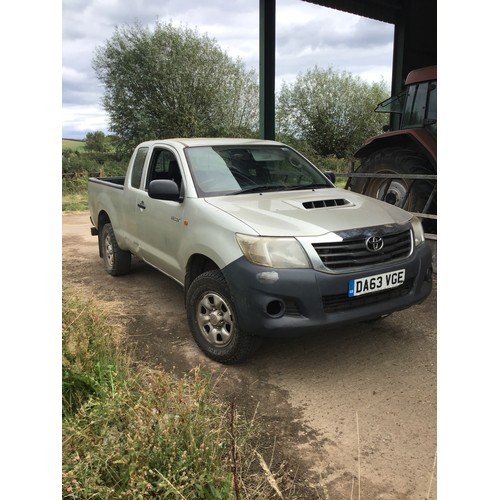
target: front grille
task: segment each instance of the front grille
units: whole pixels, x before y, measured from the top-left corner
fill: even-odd
[[[325,313],[331,313],[349,310],[385,301],[387,301],[399,298],[409,294],[413,284],[414,278],[407,280],[399,287],[371,294],[352,297],[348,297],[347,293],[335,295],[322,296],[323,309]]]
[[[373,252],[368,250],[365,243],[368,235],[358,236],[354,238],[347,238],[340,242],[316,243],[312,245],[316,251],[322,262],[326,267],[333,271],[344,270],[350,268],[357,268],[395,261],[406,257],[410,255],[412,248],[412,238],[410,229],[399,233],[387,234],[382,235],[384,242],[383,248],[377,252]]]

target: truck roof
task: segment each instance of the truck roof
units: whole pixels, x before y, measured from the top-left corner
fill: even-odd
[[[242,138],[173,138],[169,139],[149,141],[142,143],[142,145],[164,144],[169,145],[177,144],[186,147],[206,146],[227,145],[231,146],[252,145],[276,145],[283,146],[283,144],[279,142],[269,140]]]

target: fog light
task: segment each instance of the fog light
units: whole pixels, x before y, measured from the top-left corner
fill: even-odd
[[[285,305],[282,301],[278,300],[274,300],[270,302],[269,302],[266,308],[266,311],[268,315],[274,318],[277,318],[282,317],[285,311]]]

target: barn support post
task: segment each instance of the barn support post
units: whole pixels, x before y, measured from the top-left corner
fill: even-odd
[[[259,126],[260,138],[264,139],[275,140],[275,65],[276,11],[276,0],[259,0],[259,110]]]

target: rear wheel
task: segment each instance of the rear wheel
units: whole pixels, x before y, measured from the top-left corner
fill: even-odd
[[[230,292],[222,274],[219,270],[212,270],[204,273],[194,279],[187,292],[186,299],[186,304],[189,326],[194,339],[205,355],[218,362],[225,364],[234,364],[242,362],[251,356],[261,344],[261,338],[249,334],[241,330],[239,326]]]
[[[130,270],[131,262],[131,256],[130,252],[122,250],[118,245],[111,223],[106,223],[102,228],[100,238],[101,250],[106,270],[111,275],[115,276],[127,274]]]
[[[360,178],[352,178],[351,186],[352,190],[386,202],[412,212],[436,214],[436,194],[432,195],[435,184],[434,180],[389,179],[383,178]],[[417,174],[434,175],[435,171],[427,160],[410,149],[394,148],[385,148],[363,159],[357,173],[389,174],[393,175],[404,174]],[[423,219],[424,228],[426,232],[436,232],[436,220]]]

